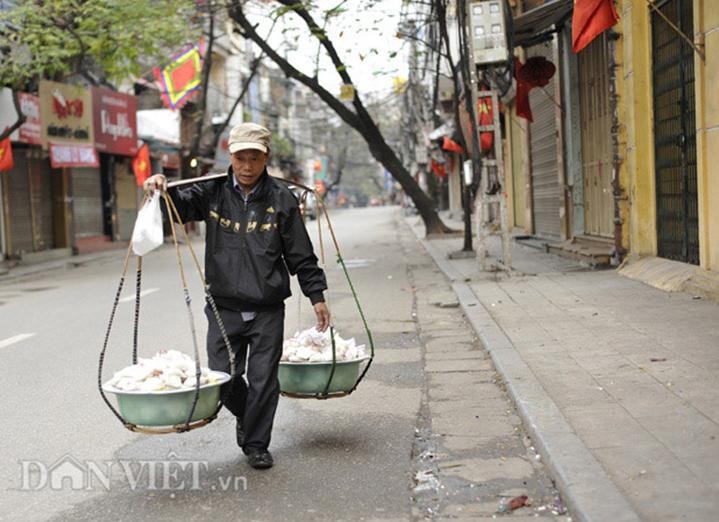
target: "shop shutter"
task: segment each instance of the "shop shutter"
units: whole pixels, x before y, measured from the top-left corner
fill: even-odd
[[[50,249],[54,247],[52,200],[52,196],[49,160],[44,156],[40,148],[35,149],[28,149],[27,164],[30,189],[30,196],[32,204],[33,232],[33,242],[35,251]]]
[[[118,231],[119,240],[130,240],[137,212],[138,189],[136,183],[134,175],[129,167],[130,163],[129,160],[116,162],[115,181],[116,185],[115,189],[117,205]]]
[[[613,221],[614,203],[612,183],[613,173],[613,164],[611,134],[612,112],[610,101],[609,55],[610,51],[606,33],[597,38],[578,55],[581,135],[585,234],[595,236],[613,237],[614,227]]]
[[[72,177],[73,211],[74,218],[75,238],[81,238],[103,235],[103,207],[100,172],[98,168],[72,168]]]
[[[557,107],[554,99],[558,72],[546,87],[533,89],[530,94],[530,103],[534,120],[530,125],[530,153],[534,230],[536,235],[549,238],[559,238],[561,234],[560,221],[561,193],[559,183],[558,160],[558,132],[556,116]],[[552,43],[533,47],[528,56],[543,56],[553,62]]]
[[[10,172],[2,174],[5,182],[5,191],[7,195],[8,209],[9,255],[14,256],[33,251],[32,213],[30,202],[30,186],[28,176],[27,148],[14,148],[13,152],[14,162],[14,167]]]

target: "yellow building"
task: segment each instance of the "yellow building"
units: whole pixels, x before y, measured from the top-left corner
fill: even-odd
[[[572,1],[562,0],[533,1],[517,2],[515,41],[521,42],[523,56],[548,56],[557,66],[555,101],[533,93],[532,111],[539,114],[551,107],[558,130],[551,151],[557,150],[551,173],[558,188],[552,192],[552,219],[558,220],[560,234],[548,235],[548,240],[564,241],[563,245],[587,239],[607,246],[627,260],[621,272],[667,289],[686,289],[707,295],[719,290],[719,218],[719,188],[719,162],[711,156],[719,147],[719,8],[713,0],[615,0],[620,22],[575,56],[569,49]],[[508,170],[507,185],[511,198],[510,218],[521,231],[538,236],[536,216],[541,216],[537,204],[532,143],[536,125],[518,121],[512,104],[506,114]]]
[[[715,85],[719,70],[717,55],[719,48],[719,11],[706,0],[655,0],[651,6],[646,0],[623,0],[617,3],[620,17],[616,30],[620,35],[617,45],[619,107],[621,167],[620,178],[627,197],[621,203],[622,218],[625,223],[623,241],[629,252],[630,265],[625,272],[666,288],[677,289],[684,287],[695,291],[711,293],[712,288],[719,288],[712,273],[719,271],[719,206],[710,204],[719,197],[719,163],[710,155],[719,145],[719,94]],[[676,260],[683,266],[659,260]]]

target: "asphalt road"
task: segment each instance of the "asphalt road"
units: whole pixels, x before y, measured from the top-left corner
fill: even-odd
[[[225,411],[213,424],[190,433],[158,436],[138,435],[125,430],[100,399],[96,384],[98,357],[122,266],[122,257],[70,270],[52,272],[0,286],[0,357],[3,373],[0,412],[2,424],[0,503],[0,520],[200,520],[279,520],[406,519],[410,518],[411,451],[424,378],[418,357],[419,345],[413,313],[413,298],[404,255],[397,237],[396,209],[379,208],[333,212],[333,223],[376,341],[377,359],[364,382],[353,396],[328,401],[281,399],[271,447],[277,464],[268,472],[250,469],[234,442],[234,419]],[[167,246],[145,257],[140,335],[140,355],[150,356],[163,347],[192,353],[192,343],[173,249]],[[336,327],[343,337],[357,336],[364,343],[364,333],[348,287],[334,261],[334,250],[325,234],[330,303]],[[130,363],[132,339],[132,301],[122,302],[111,338],[105,376]],[[314,324],[308,299],[293,297],[286,304],[286,335]],[[192,282],[193,309],[204,363],[205,318],[202,309],[203,300],[196,272],[185,256],[188,277]],[[63,471],[81,469],[83,482],[53,481]],[[123,297],[133,296],[134,275],[130,275]],[[308,224],[318,247],[316,223]]]

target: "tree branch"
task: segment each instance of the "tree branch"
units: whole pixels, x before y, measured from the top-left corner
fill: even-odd
[[[0,141],[4,140],[9,136],[25,122],[27,118],[22,112],[19,102],[17,91],[13,90],[12,92],[13,102],[14,107],[19,118],[9,127],[0,132]]]
[[[281,4],[289,8],[304,20],[310,30],[321,42],[341,78],[345,84],[354,85],[345,65],[339,56],[332,42],[327,36],[324,30],[319,27],[305,7],[303,3],[296,0],[276,0]],[[356,90],[353,98],[352,103],[361,122],[373,131],[381,134],[373,119],[364,106]],[[349,121],[345,120],[348,124],[352,125]]]
[[[356,128],[360,125],[358,115],[349,110],[344,104],[323,87],[319,83],[317,79],[309,77],[297,69],[281,56],[257,33],[255,28],[246,17],[240,2],[235,1],[230,8],[230,16],[238,25],[243,36],[251,40],[261,48],[263,52],[281,68],[285,75],[294,79],[307,86],[312,90],[341,117],[343,121]]]

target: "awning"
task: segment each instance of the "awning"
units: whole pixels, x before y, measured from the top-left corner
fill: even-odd
[[[549,0],[544,4],[514,18],[513,22],[514,28],[514,45],[519,46],[528,47],[545,41],[551,27],[561,25],[571,14],[573,7],[573,0]]]
[[[171,146],[180,146],[180,111],[174,111],[167,109],[155,109],[153,110],[141,110],[137,111],[137,131],[139,138],[146,140],[150,140],[162,142]]]

